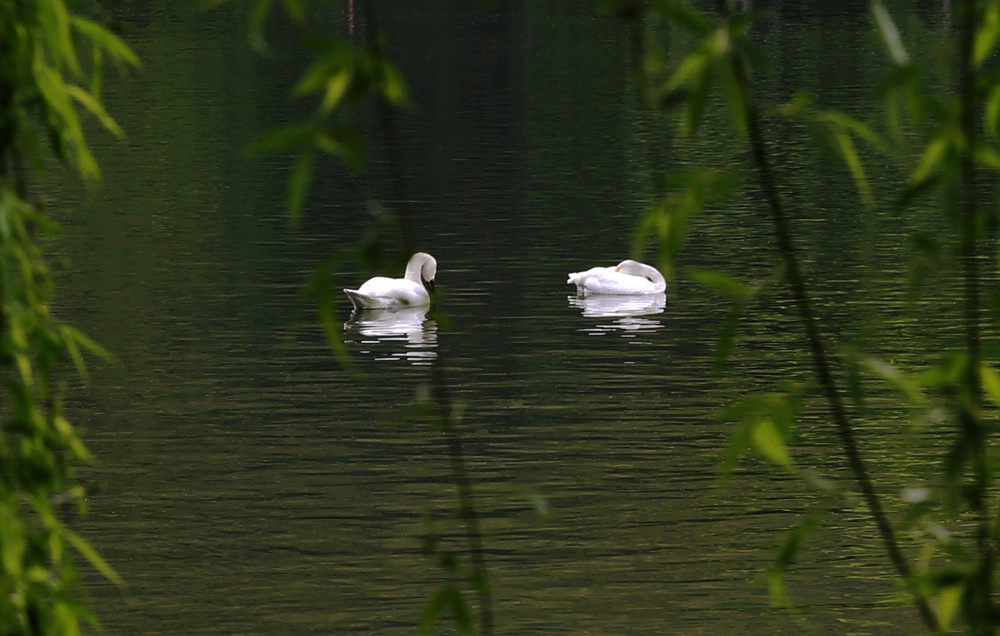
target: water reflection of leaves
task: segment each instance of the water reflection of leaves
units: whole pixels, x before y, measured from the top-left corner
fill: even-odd
[[[666,305],[666,294],[657,294],[630,296],[599,295],[584,297],[568,296],[569,306],[580,308],[584,317],[605,318],[617,318],[613,323],[596,325],[583,331],[595,334],[609,333],[615,331],[623,331],[625,336],[641,332],[647,332],[662,328],[662,323],[658,320],[642,317],[664,313]]]
[[[344,325],[345,342],[362,345],[361,353],[372,354],[376,360],[407,361],[415,365],[429,364],[437,357],[434,349],[437,345],[437,325],[435,321],[426,319],[429,307],[414,307],[401,309],[384,309],[355,311]]]

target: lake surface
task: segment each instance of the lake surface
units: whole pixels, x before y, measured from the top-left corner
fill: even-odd
[[[786,292],[777,291],[747,317],[727,374],[713,372],[714,342],[730,307],[725,300],[683,278],[674,278],[663,306],[625,307],[577,300],[565,274],[627,257],[634,223],[646,206],[647,156],[670,129],[636,107],[627,79],[628,41],[621,25],[576,2],[512,3],[484,9],[474,2],[379,2],[392,56],[410,82],[415,105],[400,116],[404,158],[420,247],[438,257],[438,314],[390,321],[350,316],[348,299],[336,292],[346,345],[360,373],[345,373],[327,349],[303,284],[327,255],[356,241],[391,193],[377,132],[372,128],[369,170],[351,175],[332,159],[319,168],[301,229],[289,230],[283,212],[287,160],[245,158],[243,148],[265,131],[306,111],[286,95],[308,59],[293,51],[298,31],[277,19],[269,25],[266,56],[249,49],[244,22],[233,7],[206,13],[172,2],[122,4],[116,11],[145,67],[108,87],[107,104],[129,136],[126,144],[95,137],[106,181],[100,192],[84,197],[70,184],[51,187],[78,210],[59,214],[65,230],[53,247],[70,264],[60,278],[60,312],[116,353],[117,363],[95,365],[91,386],[72,391],[72,411],[98,461],[84,475],[102,485],[80,527],[128,583],[122,590],[95,579],[92,600],[108,634],[414,633],[425,598],[448,577],[421,550],[426,515],[452,516],[457,501],[445,442],[426,424],[401,417],[440,364],[454,399],[465,407],[460,432],[482,522],[499,634],[903,633],[917,628],[916,613],[902,601],[872,524],[856,503],[830,512],[789,576],[801,617],[768,608],[766,572],[776,546],[812,502],[803,485],[751,460],[724,486],[717,471],[731,424],[713,420],[714,412],[741,396],[812,376]],[[793,128],[780,131],[779,163],[825,327],[842,342],[863,341],[875,354],[918,365],[957,337],[948,327],[958,311],[953,296],[907,299],[908,236],[933,221],[863,213],[845,171],[829,163]],[[770,63],[757,87],[774,104],[805,86],[827,104],[861,114],[881,75],[883,57],[864,7],[806,9],[779,4],[758,35]],[[715,268],[749,279],[769,276],[777,257],[763,204],[751,185],[697,220],[679,265]],[[892,509],[902,485],[925,478],[936,456],[899,453],[900,444],[913,438],[890,399],[877,400],[859,424],[866,454]],[[808,403],[795,456],[830,477],[847,480],[835,438],[820,403]],[[722,110],[711,107],[702,140],[666,154],[669,165],[742,161],[744,151],[723,134]],[[354,286],[372,273],[348,262],[336,274],[336,287]],[[348,34],[348,17],[340,10],[313,28]],[[445,547],[464,550],[458,527],[443,526]],[[549,513],[538,514],[525,491],[544,497]]]

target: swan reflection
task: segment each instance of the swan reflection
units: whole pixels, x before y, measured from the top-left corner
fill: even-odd
[[[573,296],[567,297],[571,307],[581,308],[583,317],[602,318],[616,318],[611,324],[598,324],[582,331],[597,335],[618,331],[622,331],[625,338],[642,332],[649,332],[662,328],[662,323],[658,320],[643,317],[663,313],[666,306],[666,293],[642,295],[598,295],[583,297]]]
[[[344,325],[345,340],[362,346],[361,352],[373,355],[378,360],[407,361],[414,365],[429,364],[437,357],[434,349],[437,345],[437,326],[435,321],[425,319],[430,307],[423,306],[398,309],[378,309],[356,310]]]

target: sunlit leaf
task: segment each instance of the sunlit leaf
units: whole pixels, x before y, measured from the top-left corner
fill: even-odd
[[[764,459],[773,464],[786,467],[791,465],[791,459],[785,441],[773,419],[764,418],[757,421],[752,427],[751,438],[754,448]]]
[[[48,43],[50,63],[61,71],[68,67],[69,72],[77,76],[82,75],[82,70],[77,59],[72,36],[70,14],[64,2],[57,2],[50,1],[36,3],[38,20],[42,26],[41,33]]]
[[[871,6],[878,31],[894,63],[899,66],[904,66],[908,64],[909,58],[904,46],[899,32],[890,14],[880,0],[874,0]]]
[[[965,589],[963,585],[950,585],[941,588],[936,598],[937,602],[936,612],[939,625],[945,632],[950,631],[950,627],[953,622],[960,607],[963,595]]]
[[[925,397],[920,383],[906,375],[895,366],[883,360],[873,357],[866,357],[861,360],[861,365],[899,391],[910,405],[919,406],[925,404]]]
[[[68,530],[64,530],[63,535],[72,546],[99,572],[110,581],[118,585],[123,585],[123,581],[110,565],[101,557],[93,547],[82,538]]]
[[[992,135],[994,139],[1000,139],[1000,82],[991,89],[984,108],[984,121],[986,130]]]
[[[90,40],[95,46],[95,50],[102,50],[108,53],[114,60],[123,62],[134,67],[141,67],[141,60],[123,40],[100,24],[91,20],[74,15],[70,21],[75,29]]]
[[[670,91],[678,88],[692,81],[697,77],[703,74],[706,68],[709,64],[708,54],[704,51],[699,49],[689,54],[685,57],[666,83],[665,90]]]
[[[920,160],[916,168],[910,176],[910,181],[911,187],[924,182],[931,178],[933,175],[941,170],[941,166],[947,155],[953,150],[952,141],[947,135],[939,135],[928,143]]]
[[[973,64],[977,67],[981,66],[988,56],[993,52],[1000,37],[1000,7],[994,2],[988,2],[980,18],[973,45]]]
[[[379,67],[380,70],[378,87],[381,94],[389,103],[396,105],[405,105],[409,99],[409,92],[405,81],[401,73],[389,62],[382,60]]]
[[[985,394],[995,406],[1000,407],[1000,376],[995,369],[984,364],[980,368],[980,375],[982,387]]]
[[[340,71],[328,79],[326,83],[326,87],[320,107],[324,112],[329,112],[336,108],[347,91],[351,84],[353,75],[350,67],[343,67]]]
[[[875,201],[863,167],[850,136],[842,132],[835,135],[840,155],[849,169],[851,173],[862,201],[869,208],[874,207]]]
[[[976,163],[982,166],[990,168],[996,171],[1000,171],[1000,154],[995,149],[984,144],[977,144],[975,150],[975,157]]]
[[[66,88],[68,94],[87,109],[91,113],[96,116],[103,126],[109,131],[120,138],[124,137],[124,132],[106,111],[99,101],[93,97],[90,93],[78,86],[74,85],[67,85]]]

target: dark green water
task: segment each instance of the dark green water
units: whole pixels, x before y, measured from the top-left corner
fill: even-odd
[[[421,246],[438,258],[440,298],[451,324],[346,324],[347,346],[365,376],[349,377],[333,362],[300,289],[309,273],[329,252],[359,239],[373,205],[391,197],[378,143],[366,173],[351,176],[332,160],[319,169],[302,229],[290,233],[282,214],[287,163],[280,159],[246,160],[241,149],[262,132],[303,112],[285,97],[306,60],[289,52],[296,30],[275,21],[267,57],[251,52],[235,9],[201,13],[171,1],[125,5],[118,10],[145,68],[108,88],[108,106],[130,136],[125,144],[97,138],[106,185],[66,218],[56,249],[72,263],[61,279],[61,312],[117,354],[118,364],[96,366],[91,387],[74,393],[74,414],[99,462],[86,473],[103,484],[81,528],[128,582],[123,590],[95,581],[93,603],[110,634],[413,633],[424,600],[443,576],[420,551],[423,515],[454,509],[454,490],[444,443],[423,426],[394,418],[429,380],[429,363],[443,364],[454,397],[466,406],[462,434],[482,516],[499,633],[684,634],[779,633],[901,633],[916,626],[915,613],[901,602],[872,525],[858,506],[831,513],[789,577],[804,619],[769,609],[765,573],[775,546],[810,503],[805,488],[754,461],[720,489],[716,471],[730,425],[711,420],[715,410],[747,392],[809,377],[803,343],[787,298],[779,291],[747,320],[729,374],[712,374],[713,345],[728,304],[685,279],[673,280],[664,311],[640,317],[607,315],[618,308],[582,306],[571,297],[565,273],[624,259],[645,200],[646,158],[660,124],[637,110],[626,77],[628,53],[624,29],[576,2],[515,4],[487,10],[468,2],[380,2],[391,51],[412,86],[416,105],[401,118],[405,160]],[[848,177],[792,129],[775,131],[777,158],[826,327],[844,341],[863,337],[876,353],[901,362],[923,363],[952,339],[953,296],[906,302],[907,237],[928,222],[862,212]],[[761,28],[761,46],[771,63],[757,85],[773,104],[803,85],[828,104],[860,114],[881,75],[883,58],[863,4],[838,10],[784,7]],[[680,265],[716,267],[744,277],[766,276],[777,258],[763,205],[751,188],[697,220]],[[860,424],[867,455],[891,503],[902,485],[923,476],[930,459],[897,451],[911,437],[889,400]],[[845,477],[835,440],[818,403],[805,411],[797,457],[832,477]],[[744,151],[724,135],[723,111],[712,108],[701,140],[668,152],[669,163],[739,162]],[[552,516],[540,518],[519,493],[527,485],[546,498]],[[353,285],[369,275],[348,265],[338,275],[338,286]],[[324,28],[347,34],[347,16],[334,12]]]

